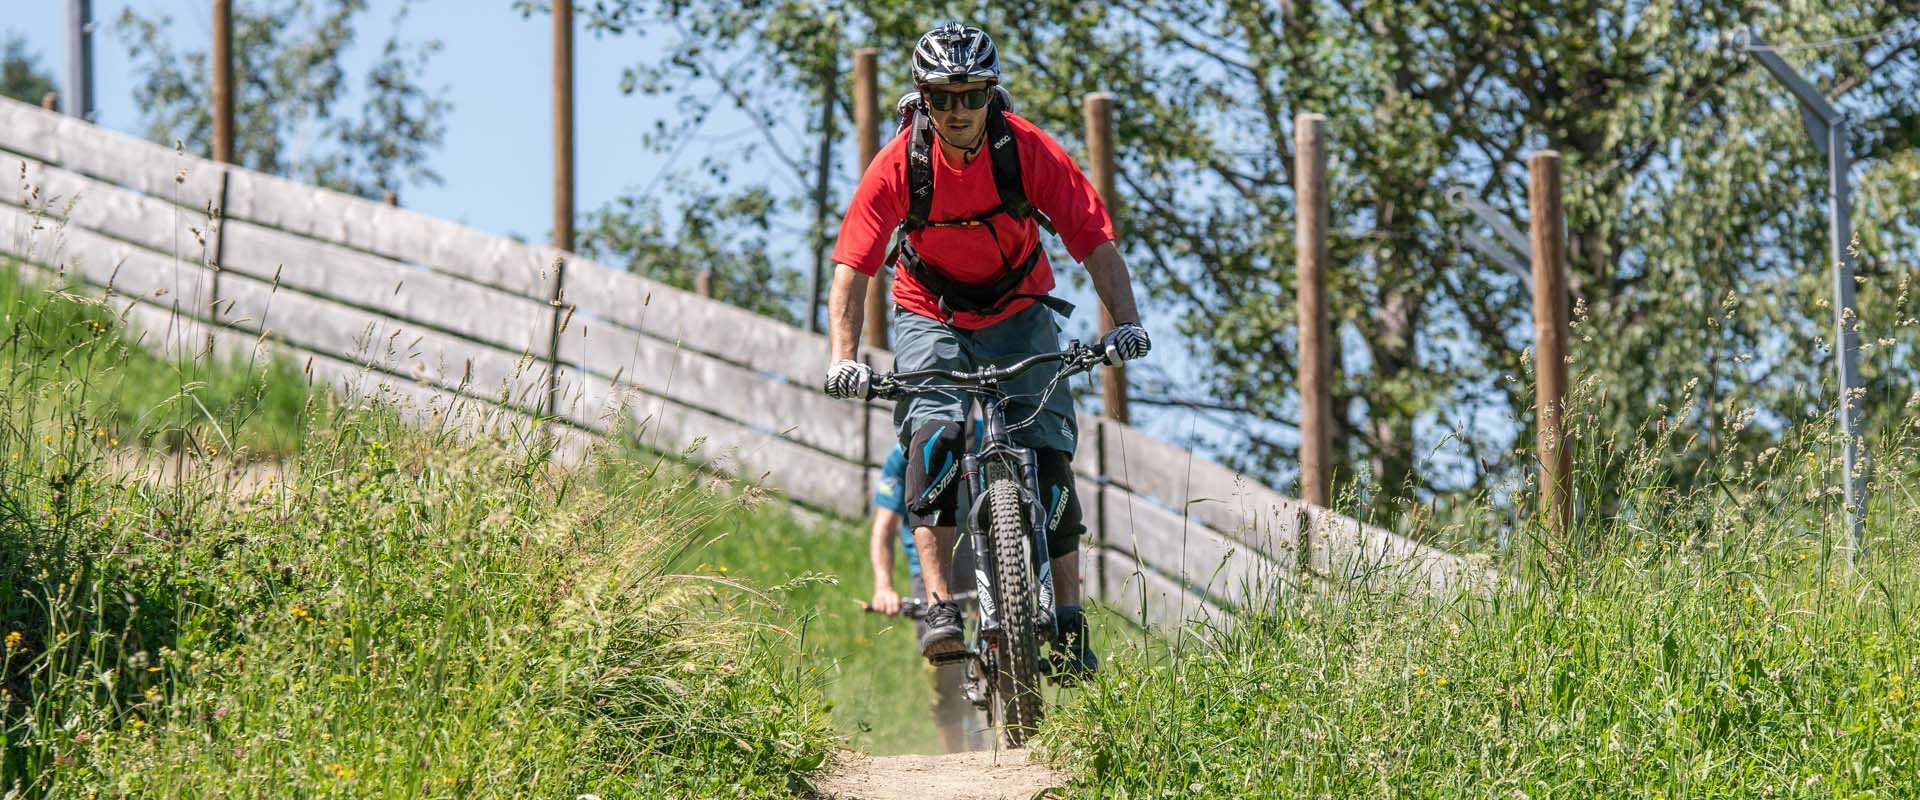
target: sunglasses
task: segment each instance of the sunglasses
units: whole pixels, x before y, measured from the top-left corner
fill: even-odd
[[[922,89],[921,94],[931,109],[944,112],[955,109],[956,102],[968,109],[977,110],[985,107],[990,101],[993,91],[991,87],[960,92],[930,91]]]

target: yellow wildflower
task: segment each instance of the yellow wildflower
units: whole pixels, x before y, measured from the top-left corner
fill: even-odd
[[[15,630],[9,633],[5,638],[5,649],[14,649],[21,643],[23,636],[20,631]]]

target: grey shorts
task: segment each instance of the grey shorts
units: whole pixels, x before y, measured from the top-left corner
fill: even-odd
[[[895,370],[901,372],[926,369],[975,370],[985,366],[1005,366],[1035,354],[1061,350],[1060,328],[1052,309],[1035,302],[1027,308],[988,328],[970,331],[900,309],[895,318]],[[1049,365],[1032,368],[1007,388],[1008,400],[1003,407],[1010,428],[1033,416],[1032,423],[1012,430],[1012,440],[1023,447],[1052,449],[1071,454],[1076,450],[1077,428],[1075,406],[1068,380],[1062,379],[1041,406],[1040,401],[1056,371]],[[967,409],[965,396],[956,392],[915,394],[895,405],[894,420],[901,445],[908,448],[914,431],[928,421],[946,420],[964,422]]]

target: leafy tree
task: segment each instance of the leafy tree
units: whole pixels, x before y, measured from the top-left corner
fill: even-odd
[[[0,38],[0,94],[24,102],[39,104],[46,94],[57,90],[54,78],[41,69],[37,55],[29,51],[24,39],[9,32],[5,37]]]
[[[402,41],[397,32],[410,4],[403,3],[393,19],[396,32],[383,43],[379,60],[359,79],[365,100],[358,109],[345,108],[353,84],[342,57],[356,39],[355,26],[368,6],[366,0],[259,0],[235,5],[232,12],[235,86],[235,161],[244,166],[374,198],[408,183],[439,183],[442,179],[427,164],[431,151],[442,143],[449,104],[443,94],[420,86],[425,66],[441,45],[436,39],[413,45]],[[133,90],[152,139],[170,144],[179,139],[192,152],[210,156],[212,143],[210,55],[207,49],[176,50],[170,32],[174,20],[164,14],[146,16],[128,7],[116,25],[144,79]]]
[[[778,267],[767,244],[775,202],[766,191],[752,190],[728,197],[708,196],[690,198],[679,212],[677,230],[669,230],[666,215],[653,196],[630,193],[586,215],[576,246],[584,256],[678,287],[693,289],[698,272],[713,272],[713,297],[792,324],[799,321],[796,309],[803,294],[796,272]]]
[[[1198,346],[1213,399],[1271,425],[1294,417],[1292,125],[1296,112],[1324,112],[1330,125],[1336,452],[1368,472],[1368,496],[1394,500],[1485,488],[1531,465],[1530,295],[1523,281],[1455,243],[1465,218],[1446,201],[1448,189],[1467,186],[1525,226],[1526,153],[1552,147],[1565,155],[1570,259],[1581,321],[1573,374],[1589,383],[1596,435],[1632,430],[1655,415],[1704,435],[1711,446],[1669,469],[1684,484],[1708,461],[1764,448],[1787,423],[1832,408],[1829,358],[1818,349],[1830,335],[1823,158],[1808,145],[1791,98],[1747,57],[1716,46],[1721,32],[1752,23],[1789,48],[1782,51],[1859,119],[1855,142],[1863,325],[1877,344],[1866,367],[1874,397],[1906,399],[1913,337],[1891,325],[1913,314],[1898,285],[1916,253],[1920,103],[1912,89],[1920,54],[1914,4],[1845,0],[1816,7],[1727,0],[1579,0],[1570,4],[1473,0],[1332,0],[1275,4],[1243,0],[1125,0],[1097,5],[1058,0],[1017,0],[947,8],[995,34],[1020,111],[1070,143],[1080,126],[1080,97],[1097,89],[1117,94],[1123,242],[1147,287]],[[746,55],[730,75],[744,108],[794,110],[810,102],[806,78],[856,42],[880,47],[882,72],[900,89],[912,40],[930,24],[916,5],[864,0],[747,0],[691,5],[665,0],[608,0],[594,5],[597,24],[676,37],[661,58],[628,71],[633,84],[670,95],[688,79],[712,76],[721,54]],[[1281,481],[1295,472],[1287,441],[1217,442],[1240,466]],[[1599,486],[1588,507],[1610,506],[1612,486]],[[1444,440],[1452,456],[1429,457]]]

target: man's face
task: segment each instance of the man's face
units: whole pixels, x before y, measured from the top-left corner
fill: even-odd
[[[991,82],[983,82],[925,85],[921,89],[934,123],[945,140],[958,147],[970,148],[983,136],[988,105],[992,97],[993,90]]]

